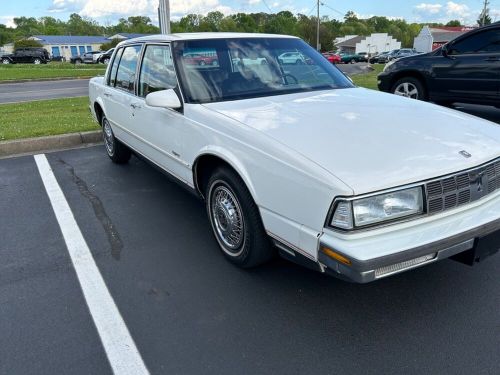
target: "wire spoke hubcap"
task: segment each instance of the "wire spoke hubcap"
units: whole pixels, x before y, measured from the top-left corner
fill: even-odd
[[[114,151],[114,138],[112,130],[110,125],[107,119],[105,119],[103,123],[104,142],[105,142],[106,149],[109,155],[113,155]]]
[[[244,239],[244,223],[242,213],[239,202],[231,191],[226,186],[217,186],[212,193],[212,200],[211,205],[212,217],[217,234],[219,238],[228,249],[232,255],[238,255]]]

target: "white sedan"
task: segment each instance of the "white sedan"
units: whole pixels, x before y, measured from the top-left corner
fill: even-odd
[[[500,127],[487,121],[434,105],[356,87],[339,70],[303,41],[295,37],[257,34],[203,33],[150,36],[126,41],[117,46],[105,76],[90,81],[90,108],[95,118],[102,126],[107,155],[116,163],[126,163],[134,152],[161,168],[204,199],[213,234],[225,257],[239,267],[253,267],[270,259],[277,252],[288,259],[343,279],[364,283],[450,257],[472,265],[500,249]],[[216,55],[220,64],[206,68],[184,63],[183,56],[194,53]],[[298,53],[309,61],[307,65],[283,64],[283,53]],[[235,64],[242,59],[265,59],[267,64]]]

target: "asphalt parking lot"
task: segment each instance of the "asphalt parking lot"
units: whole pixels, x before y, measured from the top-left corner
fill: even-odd
[[[500,255],[472,269],[449,260],[367,285],[348,284],[278,259],[263,267],[249,271],[236,269],[221,256],[209,230],[203,203],[155,169],[134,157],[128,165],[118,166],[108,161],[102,146],[46,154],[47,160],[68,205],[76,222],[108,291],[118,311],[102,309],[101,316],[107,322],[123,321],[144,365],[153,374],[500,374]],[[0,160],[0,374],[112,374],[111,364],[127,359],[109,355],[124,342],[103,340],[103,333],[113,336],[114,330],[106,331],[94,321],[100,319],[95,305],[84,293],[90,280],[81,269],[89,264],[88,259],[74,259],[70,251],[79,239],[64,232],[60,217],[50,204],[55,190],[48,188],[32,155]]]
[[[36,81],[17,83],[4,83],[0,84],[0,104],[20,102],[47,99],[54,99],[72,97],[87,96],[89,80],[87,79],[70,79],[66,80],[44,81]]]

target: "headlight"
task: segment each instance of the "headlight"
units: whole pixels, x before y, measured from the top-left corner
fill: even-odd
[[[384,67],[383,72],[384,72],[390,68],[396,61],[397,60],[392,60],[388,62]]]
[[[351,201],[343,200],[338,202],[331,220],[331,226],[342,229],[352,229],[403,218],[409,216],[423,214],[423,198],[422,187],[411,188],[372,196],[365,198],[355,199]]]

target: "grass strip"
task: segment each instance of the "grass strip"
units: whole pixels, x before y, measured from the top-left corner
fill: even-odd
[[[61,63],[56,62],[52,63],[38,65],[30,64],[7,64],[9,65],[0,64],[0,81],[7,81],[25,79],[65,78],[88,78],[105,74],[106,67],[103,65],[82,64],[78,65],[67,63]]]
[[[78,97],[76,98],[54,99],[12,104],[0,104],[0,141],[43,136],[63,134],[86,131],[98,130],[99,128],[92,118],[88,108],[88,97]]]

